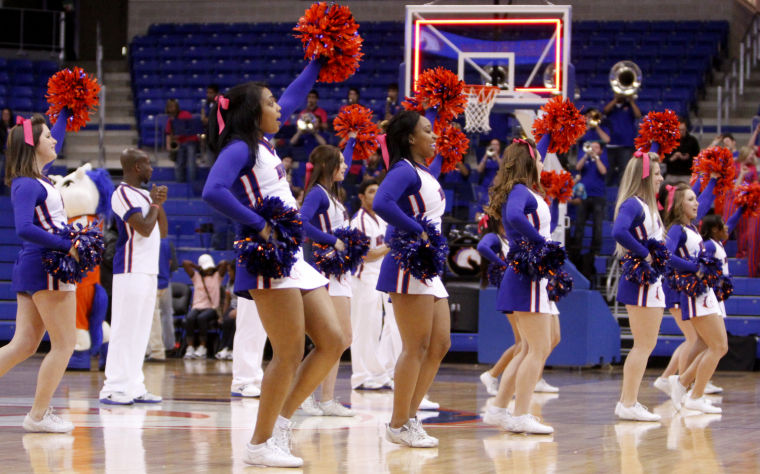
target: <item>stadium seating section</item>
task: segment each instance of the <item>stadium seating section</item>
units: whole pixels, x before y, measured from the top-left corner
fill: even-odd
[[[60,68],[55,61],[36,61],[24,59],[9,59],[0,57],[0,103],[4,107],[8,107],[16,113],[21,112],[27,114],[31,112],[44,112],[49,107],[45,98],[48,78]]]

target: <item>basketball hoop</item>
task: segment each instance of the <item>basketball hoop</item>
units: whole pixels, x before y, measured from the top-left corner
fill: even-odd
[[[500,89],[494,86],[466,84],[464,88],[464,92],[468,98],[465,110],[465,131],[468,133],[488,133],[491,129],[489,119],[490,114],[497,93]]]

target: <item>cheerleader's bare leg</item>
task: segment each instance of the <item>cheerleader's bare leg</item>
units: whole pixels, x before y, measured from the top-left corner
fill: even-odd
[[[552,315],[551,340],[551,347],[548,354],[547,353],[547,358],[560,342],[561,340],[561,335],[559,319],[559,315],[555,314],[556,315]],[[539,381],[543,376],[544,365],[542,366],[541,371],[539,375]]]
[[[510,324],[514,337],[515,343],[504,352],[497,362],[488,372],[493,377],[499,377],[505,370],[507,366],[514,356],[519,353],[521,340],[515,324],[514,315],[510,313],[506,315]]]
[[[498,392],[493,402],[493,406],[501,408],[506,408],[514,395],[516,375],[521,364],[528,352],[528,344],[522,335],[520,335],[520,342],[517,351],[505,370],[500,381]],[[517,324],[516,317],[513,312],[512,316],[515,320],[515,334],[521,334]]]
[[[352,335],[350,312],[350,298],[343,296],[331,296],[338,320],[343,338],[343,343],[346,347],[350,346]],[[322,383],[321,398],[322,403],[335,398],[334,392],[339,366],[340,360],[338,360],[330,371],[325,379]]]
[[[520,364],[515,377],[515,405],[514,416],[520,416],[529,413],[531,396],[539,379],[545,362],[552,349],[552,329],[553,319],[552,315],[543,313],[515,312],[519,329],[528,348],[527,353]]]
[[[420,368],[418,379],[410,405],[408,418],[414,418],[422,400],[427,393],[439,369],[442,360],[450,348],[450,313],[448,299],[437,299],[434,304],[433,323],[428,350]]]
[[[35,421],[40,420],[50,405],[52,397],[64,374],[76,342],[75,314],[76,310],[76,296],[74,291],[62,291],[42,290],[36,292],[31,298],[50,338],[50,350],[41,363],[38,375],[35,397],[30,414]]]
[[[295,377],[292,390],[285,401],[280,414],[284,417],[290,419],[294,413],[305,399],[312,394],[338,361],[341,355],[350,345],[350,335],[346,338],[341,331],[341,327],[335,312],[335,308],[325,287],[321,287],[313,290],[302,292],[303,298],[305,328],[315,347],[306,357],[298,368]]]
[[[629,317],[630,325],[634,340],[633,347],[626,358],[623,373],[623,383],[620,401],[624,406],[629,407],[637,402],[639,388],[647,365],[648,359],[656,344],[663,313],[663,308],[657,308],[626,305]]]
[[[35,353],[45,333],[45,327],[30,295],[19,293],[17,297],[17,304],[16,327],[12,340],[6,345],[0,348],[0,378],[11,369],[31,356]]]
[[[718,313],[706,316],[692,318],[692,323],[700,337],[707,345],[707,349],[703,352],[697,369],[691,398],[696,399],[703,397],[705,387],[714,373],[720,359],[726,354],[728,349],[727,340],[727,336],[723,318]]]

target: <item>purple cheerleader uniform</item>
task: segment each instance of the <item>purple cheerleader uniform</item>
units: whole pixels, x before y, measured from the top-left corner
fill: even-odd
[[[516,184],[509,194],[507,201],[502,208],[502,221],[510,246],[515,246],[520,239],[540,244],[550,240],[552,221],[552,215],[549,207],[541,196],[532,191],[522,184]],[[547,278],[536,281],[525,275],[515,272],[511,267],[505,271],[497,296],[496,309],[502,312],[527,312],[553,314],[560,314],[555,302],[549,299],[547,291]]]
[[[713,239],[704,242],[705,254],[718,259],[722,264],[722,271],[724,277],[730,278],[730,272],[727,258],[727,254],[722,243]],[[732,233],[743,213],[744,208],[740,206],[728,220],[726,224],[729,236]],[[720,313],[724,318],[728,316],[725,307],[725,301],[719,301]]]
[[[663,227],[658,216],[652,216],[648,206],[639,198],[634,196],[625,200],[619,208],[618,215],[613,225],[612,234],[616,241],[625,248],[641,258],[646,258],[649,254],[649,250],[642,244],[650,238],[662,241],[663,237]],[[665,299],[661,276],[655,283],[639,285],[621,276],[618,283],[617,299],[620,303],[644,307],[665,308]]]

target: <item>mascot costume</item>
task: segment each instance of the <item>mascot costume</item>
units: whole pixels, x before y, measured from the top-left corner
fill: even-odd
[[[100,283],[100,268],[98,267],[85,276],[76,288],[76,323],[77,335],[75,349],[68,366],[72,370],[90,370],[90,360],[92,356],[99,356],[99,366],[104,367],[108,345],[109,325],[105,320],[108,304],[108,295]],[[99,222],[102,230],[104,220],[110,219],[110,200],[114,187],[108,171],[104,169],[94,169],[89,163],[80,167],[67,176],[49,176],[62,196],[69,223],[73,225],[80,223],[85,226],[95,221]]]

